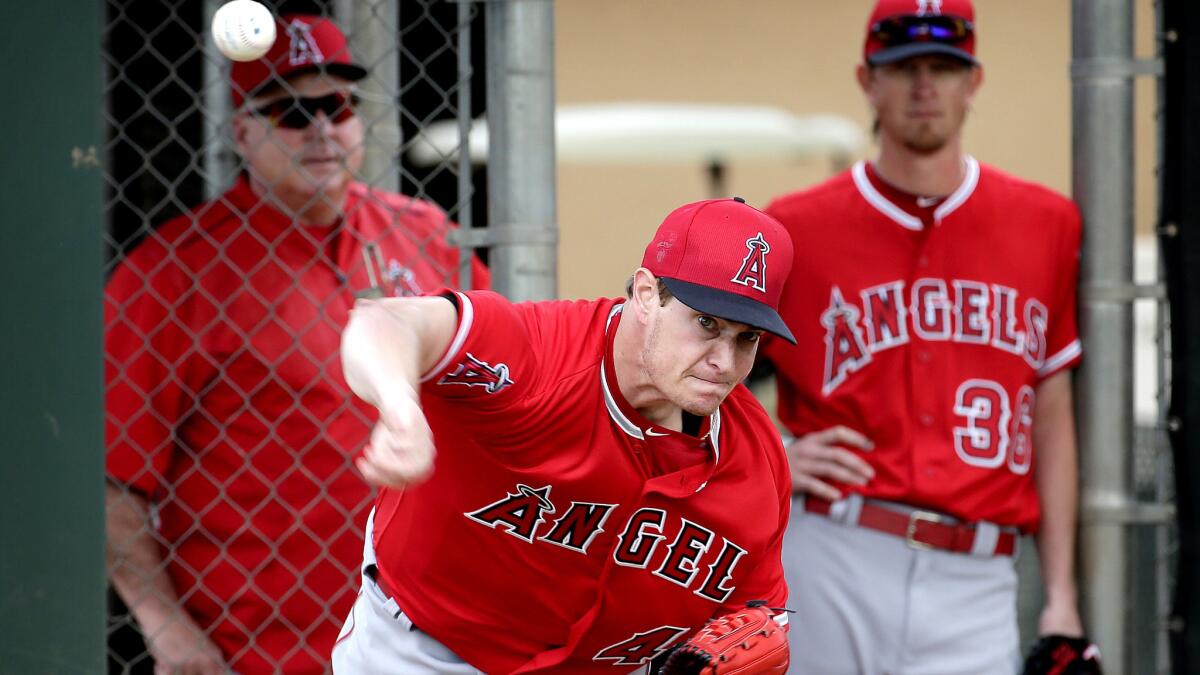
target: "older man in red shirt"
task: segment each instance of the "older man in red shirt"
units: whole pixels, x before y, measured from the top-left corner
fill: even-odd
[[[284,16],[273,49],[261,60],[233,65],[234,139],[245,170],[227,193],[158,228],[117,267],[106,289],[106,383],[109,562],[112,583],[140,625],[158,667],[185,673],[323,673],[342,618],[353,604],[371,491],[351,467],[377,416],[371,406],[349,396],[338,357],[339,337],[358,289],[382,286],[386,295],[411,295],[457,282],[459,252],[444,241],[451,222],[431,204],[369,188],[353,179],[362,162],[364,127],[355,110],[355,84],[367,71],[352,61],[343,34],[330,20],[318,16]],[[486,287],[487,271],[474,260],[474,287]]]

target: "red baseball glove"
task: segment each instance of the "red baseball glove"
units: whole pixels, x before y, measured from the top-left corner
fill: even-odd
[[[1034,645],[1026,659],[1022,675],[1101,675],[1099,648],[1086,638],[1071,638],[1060,635],[1048,635],[1043,637]]]
[[[786,631],[774,618],[777,612],[767,607],[764,601],[751,601],[746,608],[711,620],[685,643],[670,653],[659,672],[668,675],[714,675],[774,673],[785,673],[790,662]]]

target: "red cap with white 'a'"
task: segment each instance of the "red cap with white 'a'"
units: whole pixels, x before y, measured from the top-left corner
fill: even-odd
[[[780,298],[793,263],[793,248],[790,236],[777,220],[748,205],[740,198],[699,201],[679,207],[668,215],[645,250],[642,266],[661,279],[676,298],[694,310],[771,332],[795,344],[795,339],[778,313]]]
[[[344,33],[328,18],[317,15],[292,14],[277,18],[276,39],[269,51],[257,60],[233,63],[231,71],[233,106],[240,106],[243,101],[272,86],[281,84],[291,77],[305,72],[322,71],[356,81],[366,77],[366,69],[353,61]]]

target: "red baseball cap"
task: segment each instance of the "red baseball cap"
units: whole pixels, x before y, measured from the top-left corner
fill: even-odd
[[[868,20],[864,48],[864,60],[871,65],[882,65],[925,54],[946,54],[973,64],[978,64],[975,55],[974,9],[971,0],[879,0]]]
[[[795,344],[796,340],[778,313],[780,297],[793,263],[793,245],[789,234],[777,220],[748,205],[740,198],[699,201],[681,206],[668,215],[645,250],[642,266],[661,279],[676,298],[694,310],[768,331]]]
[[[234,62],[231,71],[233,106],[238,107],[248,98],[271,85],[280,83],[297,74],[319,70],[357,81],[368,75],[365,68],[353,62],[345,35],[330,19],[322,16],[295,14],[277,18],[276,39],[269,51],[260,59],[244,62]]]

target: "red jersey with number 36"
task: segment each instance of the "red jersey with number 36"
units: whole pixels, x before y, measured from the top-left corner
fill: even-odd
[[[1077,209],[1067,198],[964,157],[963,182],[952,195],[931,205],[889,187],[864,162],[816,187],[779,198],[766,209],[792,234],[797,258],[780,312],[799,341],[797,346],[770,339],[763,351],[778,369],[780,419],[796,436],[840,424],[857,430],[873,440],[874,450],[862,454],[877,474],[865,487],[836,485],[847,492],[934,509],[967,520],[983,520],[1035,531],[1040,516],[1032,469],[1036,459],[1031,430],[1037,385],[1052,373],[1074,366],[1082,356],[1076,320],[1076,291],[1081,225]]]
[[[627,672],[647,664],[712,618],[759,598],[778,608],[787,600],[779,553],[790,504],[790,479],[781,443],[768,415],[741,385],[691,435],[665,429],[645,420],[621,396],[612,364],[612,339],[621,318],[621,300],[512,304],[494,292],[455,293],[460,326],[445,356],[422,381],[422,404],[439,452],[431,479],[402,491],[382,490],[376,506],[374,543],[381,574],[414,624],[483,672]]]

